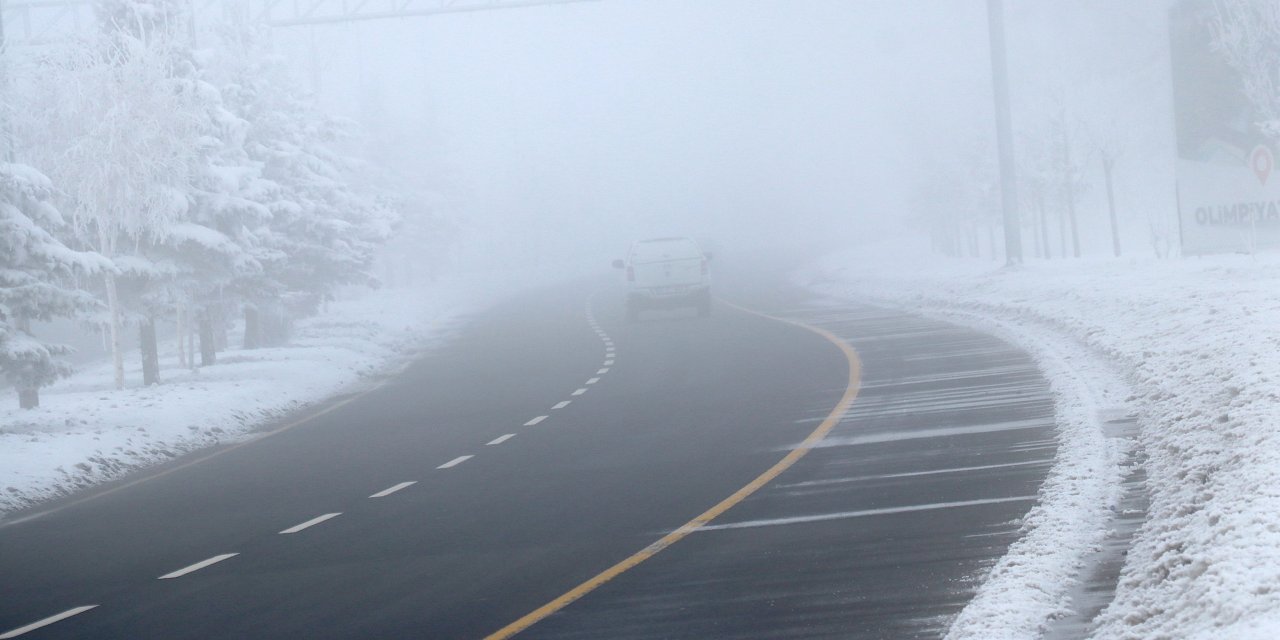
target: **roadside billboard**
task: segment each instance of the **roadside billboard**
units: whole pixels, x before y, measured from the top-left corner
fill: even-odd
[[[1171,15],[1171,57],[1178,158],[1177,163],[1178,207],[1183,255],[1241,252],[1264,248],[1280,248],[1280,180],[1274,143],[1258,128],[1261,117],[1245,95],[1241,76],[1213,47],[1211,22],[1216,12],[1212,0],[1184,0],[1173,7]]]

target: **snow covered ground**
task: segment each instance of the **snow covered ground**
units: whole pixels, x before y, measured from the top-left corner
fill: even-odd
[[[1114,601],[1099,617],[1095,638],[1277,638],[1280,630],[1280,255],[1228,256],[1174,260],[1119,259],[1042,262],[1005,270],[990,262],[919,259],[919,247],[885,246],[829,256],[796,274],[802,283],[828,295],[886,303],[985,327],[1028,349],[1041,363],[1058,399],[1062,451],[1042,491],[1042,502],[1026,519],[1023,538],[991,572],[976,598],[951,626],[951,638],[1032,638],[1069,605],[1070,587],[1087,553],[1101,541],[1116,503],[1126,444],[1101,434],[1105,412],[1136,411],[1140,428],[1137,445],[1145,449],[1151,506],[1122,570]]]
[[[120,476],[132,470],[162,462],[203,447],[248,439],[261,427],[289,413],[364,384],[402,364],[442,337],[468,313],[477,310],[513,284],[494,282],[492,278],[472,277],[444,282],[421,291],[391,290],[368,292],[332,304],[327,312],[299,323],[288,346],[253,350],[231,349],[221,353],[216,365],[192,371],[178,368],[172,348],[162,356],[162,385],[146,388],[140,386],[140,365],[134,353],[128,379],[135,384],[123,391],[114,391],[110,361],[94,364],[42,391],[39,409],[19,411],[14,391],[0,392],[0,515]]]

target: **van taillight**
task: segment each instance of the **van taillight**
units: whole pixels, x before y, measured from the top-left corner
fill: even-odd
[[[629,265],[626,269],[626,274],[628,282],[635,282],[635,276],[634,267]]]

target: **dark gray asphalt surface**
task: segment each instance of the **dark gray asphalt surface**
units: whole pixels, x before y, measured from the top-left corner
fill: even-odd
[[[594,298],[595,318],[617,347],[613,359],[587,321],[586,304],[596,286],[561,287],[516,299],[478,316],[456,337],[386,385],[309,423],[132,487],[0,529],[0,634],[78,605],[99,607],[21,636],[31,638],[478,638],[495,631],[656,540],[751,481],[815,428],[843,393],[848,370],[842,353],[815,333],[718,305],[710,319],[679,311],[654,313],[635,326],[624,323],[621,292],[607,288]],[[977,577],[1007,549],[1054,453],[1049,392],[1026,357],[994,338],[881,309],[821,306],[784,287],[752,292],[725,287],[721,293],[749,306],[822,326],[850,340],[863,359],[863,387],[854,408],[822,447],[714,523],[723,527],[694,534],[522,634],[532,638],[934,638],[971,595]],[[157,577],[228,552],[237,556],[171,580]],[[292,535],[276,532],[331,512],[342,514]],[[409,480],[417,483],[381,499],[368,496]],[[436,467],[466,455],[476,456],[444,470]]]

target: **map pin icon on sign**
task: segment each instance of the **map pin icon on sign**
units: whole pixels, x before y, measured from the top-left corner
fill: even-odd
[[[1269,178],[1275,167],[1275,159],[1271,150],[1266,145],[1259,145],[1252,151],[1250,164],[1261,183],[1265,186]]]

